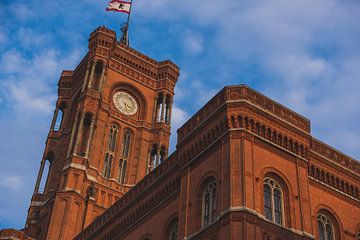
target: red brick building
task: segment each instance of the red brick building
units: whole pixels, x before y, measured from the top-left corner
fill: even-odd
[[[176,151],[168,157],[172,102],[175,86],[180,69],[170,61],[158,62],[118,42],[114,31],[99,26],[90,36],[88,53],[74,71],[64,71],[60,78],[57,102],[54,117],[48,137],[24,231],[4,230],[0,233],[0,239],[15,239],[9,236],[18,234],[17,239],[97,239],[102,240],[125,239],[153,240],[164,239],[262,239],[266,240],[295,239],[314,239],[335,240],[360,239],[360,163],[311,136],[309,120],[244,85],[225,87],[179,129]]]

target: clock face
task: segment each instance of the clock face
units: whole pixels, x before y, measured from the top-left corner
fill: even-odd
[[[138,108],[138,106],[136,100],[129,94],[125,92],[119,91],[120,92],[116,92],[113,97],[114,104],[119,111],[127,115],[133,115],[137,112]]]

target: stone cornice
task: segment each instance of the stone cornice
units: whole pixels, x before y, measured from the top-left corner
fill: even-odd
[[[358,199],[352,196],[337,189],[326,183],[311,176],[308,176],[309,180],[310,179],[309,183],[314,186],[319,187],[323,187],[326,189],[331,190],[339,194],[345,199],[348,201],[355,201],[360,207],[360,199]],[[350,202],[353,203],[355,202]]]
[[[244,85],[237,85],[235,86],[229,86],[225,87],[219,92],[203,107],[188,120],[178,131],[178,140],[179,142],[188,135],[191,131],[195,129],[223,104],[228,103],[239,101],[246,101],[250,103],[260,109],[271,114],[289,125],[307,133],[310,133],[310,121],[304,117],[263,95],[248,87]]]
[[[360,162],[346,155],[315,138],[312,138],[312,140],[310,150],[315,154],[322,157],[322,158],[339,166],[350,171],[360,177]]]

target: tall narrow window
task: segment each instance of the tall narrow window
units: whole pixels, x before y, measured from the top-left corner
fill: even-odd
[[[159,94],[159,95],[156,102],[155,113],[155,122],[160,122],[164,121],[164,114],[166,114],[165,111],[165,96],[164,96],[161,94]]]
[[[271,195],[271,188],[268,184],[264,185],[264,210],[266,219],[272,219],[272,212]]]
[[[321,213],[320,212],[317,216],[319,238],[319,240],[335,240],[334,227],[333,223],[330,221],[329,217]]]
[[[71,149],[69,153],[72,154],[74,153],[77,140],[79,130],[80,126],[81,118],[81,112],[80,114],[79,112],[75,118],[75,124],[73,130],[73,136],[74,138],[72,142],[70,142],[71,144]]]
[[[123,138],[122,156],[122,157],[127,158],[128,158],[130,146],[131,138],[131,132],[129,130],[125,130]]]
[[[48,184],[48,180],[50,172],[51,164],[51,160],[46,159],[44,166],[44,170],[42,174],[38,192],[41,193],[45,193]]]
[[[92,115],[88,113],[85,115],[85,119],[84,119],[82,132],[81,141],[79,152],[80,157],[81,156],[84,156],[86,153],[88,140],[89,140],[90,129],[92,117]]]
[[[105,156],[104,164],[103,175],[104,177],[109,178],[111,177],[111,172],[113,156],[113,153],[106,153]]]
[[[104,165],[103,170],[103,176],[106,178],[110,178],[111,176],[112,161],[113,161],[116,143],[117,136],[118,130],[116,126],[114,125],[112,125],[110,129],[108,141],[107,149],[105,153]]]
[[[95,66],[95,73],[93,87],[95,90],[99,90],[100,88],[101,79],[103,70],[103,63],[101,62],[97,62]]]
[[[125,181],[126,171],[127,163],[129,155],[131,142],[131,137],[132,135],[130,130],[126,130],[124,131],[123,142],[122,147],[121,158],[119,161],[119,165],[118,182],[120,183],[124,183]]]
[[[264,211],[266,219],[267,219],[278,224],[284,225],[284,216],[283,218],[284,210],[284,206],[283,191],[279,183],[273,179],[271,178],[265,178],[264,183]]]
[[[149,153],[148,165],[147,172],[148,173],[152,171],[158,164],[158,146],[157,144],[153,144],[152,148]]]
[[[55,123],[53,131],[54,129],[54,131],[58,131],[60,130],[62,125],[63,119],[64,114],[63,109],[59,108],[59,109],[57,113]]]
[[[215,220],[216,208],[216,185],[215,181],[211,181],[213,182],[208,183],[204,189],[202,196],[202,226],[204,227],[209,225]]]

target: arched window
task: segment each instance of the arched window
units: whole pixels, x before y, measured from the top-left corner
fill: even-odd
[[[46,159],[44,165],[42,175],[40,181],[39,189],[38,192],[41,193],[45,193],[47,185],[48,185],[48,180],[50,173],[50,171],[52,160]]]
[[[37,179],[34,191],[34,193],[41,193],[43,194],[47,192],[50,175],[52,163],[54,160],[54,155],[52,152],[48,152],[41,162],[40,168],[39,170]]]
[[[108,143],[108,150],[112,152],[116,151],[115,150],[115,147],[116,141],[118,130],[116,126],[114,125],[112,125],[110,129],[110,133]]]
[[[319,240],[335,240],[335,236],[334,225],[331,221],[329,217],[322,213],[319,213],[317,216],[318,228]]]
[[[165,239],[172,240],[178,240],[178,219],[176,218],[172,220],[169,225],[166,232],[166,236]]]
[[[122,157],[127,158],[128,158],[130,148],[131,138],[131,132],[129,130],[125,130],[123,138],[122,156]]]
[[[123,183],[125,182],[125,177],[127,164],[127,160],[129,155],[131,141],[131,137],[132,135],[130,130],[125,130],[124,133],[122,147],[121,157],[119,161],[119,167],[118,178],[118,182],[122,184]]]
[[[110,178],[111,174],[111,170],[113,155],[108,153],[106,153],[105,156],[104,164],[103,175],[106,178]]]
[[[202,197],[202,225],[203,227],[207,226],[212,223],[215,219],[216,209],[216,181],[212,181],[206,185],[203,192]]]
[[[176,222],[176,226],[175,224],[171,229],[169,237],[169,240],[177,240],[178,238],[178,226]]]
[[[86,154],[87,149],[88,145],[89,138],[91,137],[90,135],[90,131],[92,119],[92,114],[88,113],[85,116],[83,124],[82,132],[81,137],[81,142],[79,151],[78,151],[80,156],[85,156]]]
[[[283,191],[279,183],[273,179],[268,177],[264,179],[264,211],[266,219],[267,219],[278,224],[284,225],[284,198]]]
[[[122,184],[123,184],[125,180],[125,176],[127,164],[127,160],[125,159],[120,159],[119,163],[119,167],[118,182]]]
[[[54,117],[55,117],[55,122],[53,130],[55,131],[59,131],[61,128],[63,120],[64,112],[65,111],[61,108],[59,108]]]
[[[160,164],[160,155],[158,153],[158,146],[157,144],[153,144],[151,150],[149,150],[149,157],[148,162],[147,173],[151,172],[154,169]]]
[[[163,122],[167,124],[170,124],[171,120],[171,116],[172,100],[171,96],[164,93],[159,93],[159,94],[155,101],[154,110],[154,122]]]
[[[100,61],[96,63],[95,68],[95,73],[93,87],[95,90],[99,90],[100,88],[101,80],[103,79],[101,79],[103,71],[103,63]]]
[[[106,178],[110,178],[111,176],[112,161],[113,161],[116,143],[118,128],[114,125],[112,125],[110,129],[108,141],[107,149],[105,153],[104,165],[103,170],[103,176]]]
[[[153,239],[151,235],[149,234],[147,234],[140,239],[142,240],[152,240]]]
[[[158,97],[156,102],[155,115],[155,122],[159,122],[163,121],[162,116],[163,118],[163,110],[165,106],[165,96],[162,96],[164,95],[160,93]]]

